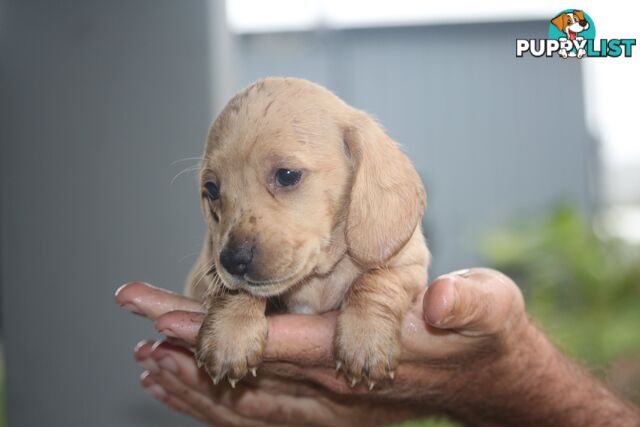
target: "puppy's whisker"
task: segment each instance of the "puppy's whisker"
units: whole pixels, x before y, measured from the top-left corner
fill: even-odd
[[[200,280],[205,277],[209,275],[211,281],[205,292],[208,297],[214,299],[225,295],[226,287],[222,283],[220,278],[215,272],[215,266],[207,268],[205,266],[205,272],[203,276]]]
[[[207,275],[211,269],[212,268],[205,265],[194,275],[199,278],[194,282],[193,288],[198,289],[202,281]],[[209,288],[210,290],[211,286],[207,286],[205,290],[205,293],[209,293]],[[217,278],[217,275],[213,277]]]
[[[216,278],[214,286],[212,286],[211,291],[214,298],[217,298],[224,297],[228,290],[227,289],[221,282],[220,278],[217,275]]]
[[[178,159],[171,162],[170,165],[171,166],[181,162],[188,161],[196,160],[200,163],[202,162],[203,158],[204,157],[188,157],[186,158]]]
[[[188,258],[194,256],[199,255],[199,252],[191,252],[186,254],[178,260],[178,263],[182,263],[184,261]]]
[[[202,280],[205,276],[204,274],[202,275],[201,275],[199,279],[194,283],[193,287],[194,289],[198,289],[200,288],[200,284]],[[205,287],[205,293],[208,288],[209,287]]]
[[[177,174],[171,179],[170,184],[171,185],[173,185],[176,180],[182,175],[186,173],[192,172],[196,171],[200,169],[200,165],[195,165],[184,169]]]

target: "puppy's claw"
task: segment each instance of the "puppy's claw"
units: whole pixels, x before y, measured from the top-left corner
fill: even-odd
[[[369,390],[369,391],[373,390],[374,386],[375,388],[376,383],[375,381],[369,380],[368,386]]]
[[[350,385],[351,388],[355,387],[355,386],[358,382],[359,381],[355,378],[352,378]]]
[[[255,367],[249,369],[253,377],[257,377],[257,368]]]
[[[395,372],[393,371],[389,371],[388,375],[391,380],[393,380],[395,377]]]
[[[340,371],[342,367],[342,363],[341,361],[337,361],[336,363],[336,367],[335,368],[336,372],[339,372]]]
[[[230,382],[231,387],[235,389],[236,383],[237,383],[237,379],[234,379],[228,378],[229,384]]]
[[[220,381],[220,377],[216,377],[212,379],[212,380],[214,384],[214,385],[218,385]]]

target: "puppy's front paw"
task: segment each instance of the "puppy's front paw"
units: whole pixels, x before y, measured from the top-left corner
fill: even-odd
[[[198,333],[196,351],[196,359],[199,366],[203,366],[212,378],[213,382],[217,385],[226,375],[232,387],[250,371],[256,377],[256,369],[262,359],[267,333],[267,321],[265,317],[253,318],[238,315],[226,316],[208,315]]]
[[[335,346],[337,369],[343,371],[352,387],[364,379],[368,382],[369,389],[373,389],[375,384],[387,379],[393,379],[393,372],[397,365],[400,352],[399,335],[399,326],[391,319],[367,315],[359,312],[347,310],[339,315],[336,333]]]

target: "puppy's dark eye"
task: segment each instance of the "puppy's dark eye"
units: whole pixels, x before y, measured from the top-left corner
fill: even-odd
[[[287,187],[295,185],[298,183],[301,177],[302,173],[301,171],[297,171],[285,169],[279,169],[276,173],[275,178],[278,185],[282,187]]]
[[[208,182],[204,184],[204,185],[206,192],[208,198],[215,201],[215,200],[219,199],[220,195],[218,186],[214,183],[212,182]]]

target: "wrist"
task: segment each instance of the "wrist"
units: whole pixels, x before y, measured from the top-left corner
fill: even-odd
[[[493,364],[488,364],[485,368],[479,367],[485,374],[476,376],[475,384],[470,388],[476,392],[468,397],[467,410],[460,414],[461,419],[475,425],[508,426],[557,426],[568,427],[589,425],[598,426],[608,425],[612,422],[621,426],[636,426],[640,421],[640,417],[636,408],[618,397],[607,387],[595,379],[581,367],[565,357],[531,321],[525,320],[519,332],[498,340],[502,351]]]
[[[523,315],[519,321],[512,324],[502,333],[491,338],[478,361],[471,366],[467,376],[470,380],[465,393],[465,402],[460,405],[461,410],[457,417],[474,425],[542,425],[541,419],[545,419],[544,413],[553,405],[554,393],[551,389],[556,387],[563,359],[561,355],[531,321]]]

